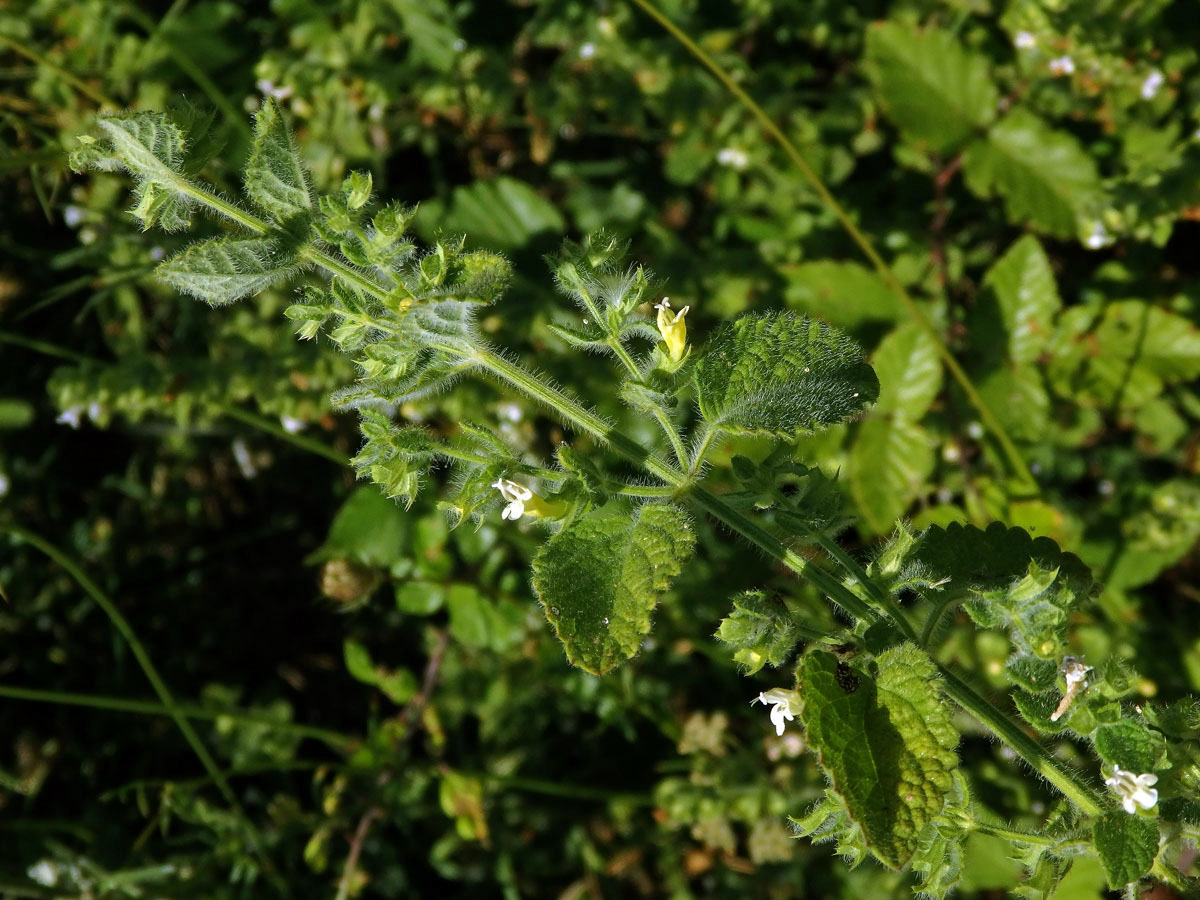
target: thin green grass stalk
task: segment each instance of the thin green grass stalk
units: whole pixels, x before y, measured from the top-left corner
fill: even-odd
[[[750,95],[704,50],[659,10],[651,0],[630,0],[666,30],[696,58],[759,122],[780,145],[785,153],[887,284],[903,302],[910,316],[934,341],[941,359],[980,417],[985,427],[998,443],[1013,475],[1021,481],[1023,489],[1031,496],[1036,496],[1040,491],[1019,451],[933,325],[923,313],[863,232],[858,227],[782,129]]]
[[[66,83],[95,102],[100,106],[115,110],[119,108],[120,104],[89,85],[77,76],[69,72],[15,39],[0,32],[0,42],[18,54],[53,72]]]
[[[78,564],[57,547],[38,535],[20,526],[9,523],[0,523],[0,529],[33,546],[65,570],[101,608],[125,640],[148,680],[198,758],[215,783],[226,802],[248,823],[245,813],[214,760],[182,711],[151,660],[144,646],[129,623],[103,591],[91,580]]]
[[[236,708],[212,708],[190,704],[176,704],[173,710],[162,704],[116,697],[22,688],[0,684],[0,696],[12,699],[116,711],[145,715],[171,717],[176,712],[190,719],[211,720],[227,718],[237,722],[268,727],[272,730],[318,740],[340,750],[345,750],[356,745],[361,739],[326,729],[292,722],[282,722],[263,715]]]

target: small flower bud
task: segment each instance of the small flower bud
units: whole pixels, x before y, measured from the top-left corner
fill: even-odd
[[[686,347],[686,324],[684,319],[691,306],[687,306],[676,312],[670,308],[669,298],[664,297],[660,304],[655,304],[654,308],[658,310],[657,319],[657,325],[662,336],[667,345],[671,360],[678,363],[683,357]]]

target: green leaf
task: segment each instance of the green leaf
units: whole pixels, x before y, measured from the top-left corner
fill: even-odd
[[[533,586],[572,663],[594,674],[603,674],[635,654],[650,629],[650,616],[660,596],[691,555],[695,538],[691,521],[679,507],[664,505],[645,505],[629,517],[618,508],[612,507],[586,514],[567,525],[541,548],[533,562]]]
[[[934,526],[927,530],[909,559],[910,572],[919,574],[929,584],[937,583],[946,596],[965,599],[967,611],[980,626],[1005,628],[1021,651],[1045,659],[1060,659],[1066,652],[1063,637],[1069,612],[1089,597],[1093,588],[1091,572],[1077,556],[1063,551],[1047,537],[1032,538],[1024,529],[992,523],[985,531],[971,525]]]
[[[904,514],[923,488],[935,465],[935,456],[932,437],[920,426],[897,414],[886,414],[869,418],[860,425],[851,453],[849,484],[860,514],[862,525],[875,535],[890,531],[896,520]]]
[[[849,331],[855,331],[868,325],[895,322],[904,318],[906,311],[899,296],[875,273],[857,264],[828,261],[816,261],[783,268],[780,274],[787,280],[783,295],[790,308]]]
[[[941,152],[953,149],[990,123],[994,117],[998,99],[986,59],[964,49],[952,32],[936,29],[918,31],[900,23],[889,22],[874,26],[867,31],[865,65],[885,110],[910,141],[924,144],[931,150]]]
[[[1158,853],[1159,832],[1154,820],[1121,812],[1112,812],[1096,822],[1094,833],[1094,842],[1107,876],[1110,888],[1117,889],[1137,880],[1149,872]]]
[[[878,676],[860,670],[821,650],[808,653],[796,673],[803,703],[801,715],[810,745],[818,751],[820,763],[853,820],[861,827],[871,852],[890,868],[901,869],[919,849],[921,833],[942,810],[953,787],[952,773],[958,762],[955,750],[959,736],[951,721],[951,709],[942,696],[934,663],[915,646],[907,643],[877,656]]]
[[[358,681],[377,687],[395,704],[404,704],[417,692],[417,682],[415,676],[406,669],[391,671],[374,664],[366,647],[359,643],[347,638],[344,642],[344,659],[348,673]]]
[[[923,329],[915,324],[906,324],[892,331],[881,343],[872,358],[872,364],[880,383],[879,397],[872,414],[893,413],[898,417],[913,422],[919,421],[925,414],[940,391],[942,382],[942,364],[936,341]]]
[[[1097,755],[1107,764],[1140,774],[1151,772],[1158,766],[1159,759],[1165,750],[1165,745],[1161,735],[1142,724],[1128,719],[1123,719],[1114,723],[1100,726],[1093,736]]]
[[[713,426],[729,433],[773,435],[786,438],[834,424],[858,414],[878,397],[879,383],[853,339],[822,323],[789,312],[742,316],[722,328],[708,345],[695,370],[699,407],[704,418]]]
[[[1096,201],[1100,191],[1100,182],[1094,161],[1070,134],[1052,129],[1036,115],[1017,107],[990,131],[987,137],[973,143],[964,154],[963,167],[966,183],[973,192],[985,199],[998,196],[1003,199],[1010,220],[1031,225],[1044,233],[1058,237],[1075,237],[1079,230],[1078,217]]]
[[[1057,679],[1059,672],[1059,665],[1054,661],[1020,653],[1010,658],[1006,664],[1005,672],[1011,682],[1032,693],[1046,693],[1057,690]]]
[[[189,199],[178,190],[183,181],[187,140],[179,126],[165,114],[157,112],[141,112],[130,115],[119,114],[101,117],[96,123],[102,139],[86,136],[80,138],[80,147],[72,154],[71,165],[75,169],[120,167],[128,171],[135,180],[135,203],[133,214],[142,221],[144,230],[156,225],[168,231],[182,230],[190,225]]]
[[[245,188],[252,201],[279,222],[286,222],[311,213],[312,199],[302,161],[282,112],[275,100],[267,99],[255,116],[255,134],[251,154],[244,173]]]
[[[1007,360],[1018,365],[1033,363],[1044,353],[1054,332],[1054,320],[1062,305],[1049,260],[1037,238],[1027,234],[1014,243],[1000,260],[993,265],[984,278],[984,290],[975,305],[970,331],[985,338],[979,350],[986,354],[998,346],[997,335],[1003,333]]]
[[[282,250],[278,244],[270,240],[218,238],[193,245],[158,266],[154,272],[160,279],[178,290],[190,294],[215,305],[227,303],[258,293],[275,282],[291,277],[300,269],[295,254]]]
[[[435,200],[422,204],[416,220],[418,226],[426,236],[436,231],[461,232],[469,234],[473,243],[500,250],[510,250],[525,246],[535,236],[545,233],[558,234],[565,230],[566,224],[557,208],[527,183],[508,177],[502,177],[489,181],[479,181],[455,189],[448,204]]]
[[[384,497],[374,487],[360,487],[355,490],[336,513],[325,542],[307,559],[309,563],[338,558],[351,559],[373,568],[387,568],[406,555],[409,532],[409,522],[403,511],[391,500]]]
[[[734,661],[745,668],[745,674],[752,675],[768,664],[776,668],[786,662],[801,639],[801,635],[795,625],[796,611],[790,610],[783,600],[767,596],[763,591],[748,591],[734,597],[732,613],[721,621],[716,637],[734,649]]]

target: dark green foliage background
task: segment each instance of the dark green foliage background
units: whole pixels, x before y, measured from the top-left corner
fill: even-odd
[[[784,822],[824,796],[814,761],[777,736],[748,699],[791,678],[788,668],[744,678],[711,636],[738,591],[761,588],[786,594],[820,626],[829,616],[820,598],[698,519],[696,558],[679,577],[640,656],[602,679],[570,667],[531,594],[529,562],[545,534],[487,516],[451,532],[430,488],[405,512],[303,440],[349,459],[359,444],[355,417],[330,413],[328,394],[354,378],[349,363],[327,343],[296,341],[281,291],[217,310],[176,294],[152,276],[155,261],[220,227],[173,234],[137,230],[124,176],[76,177],[64,160],[99,108],[165,108],[183,99],[214,112],[205,177],[234,194],[262,89],[281,88],[315,187],[333,191],[351,168],[371,170],[378,196],[421,205],[415,229],[425,239],[454,231],[511,257],[517,280],[481,327],[649,442],[656,432],[616,398],[605,362],[571,351],[546,325],[565,314],[541,256],[598,227],[625,235],[700,342],[739,312],[791,308],[847,329],[872,353],[882,392],[875,413],[800,443],[796,458],[835,474],[857,523],[842,543],[859,552],[903,516],[918,526],[999,521],[1050,537],[1090,565],[1105,588],[1096,610],[1072,624],[1079,652],[1125,660],[1141,673],[1140,694],[1168,699],[1200,689],[1200,614],[1195,543],[1200,534],[1200,300],[1197,18],[1187,2],[666,2],[663,10],[736,77],[782,127],[932,319],[1032,466],[1040,496],[1021,490],[932,349],[808,183],[760,127],[679,44],[630,3],[417,0],[148,3],[17,1],[0,11],[0,531],[0,896],[336,897],[357,828],[366,835],[346,896],[907,896],[912,876],[842,865],[827,848],[789,840]],[[71,556],[125,614],[181,702],[205,707],[193,721],[229,778],[257,837],[228,809],[169,717],[72,705],[68,693],[157,702],[125,643],[75,581],[8,527],[39,533]],[[515,451],[548,460],[568,434],[492,387],[467,383],[402,410],[437,433],[499,417]],[[1054,797],[982,737],[959,746],[979,803],[1016,826],[1037,827]],[[1001,689],[1009,638],[967,627],[965,615],[948,627],[941,653]],[[963,894],[1010,890],[1023,876],[994,843],[969,841]],[[1008,252],[1040,303],[1031,331],[1014,339],[1001,260]],[[1100,897],[1104,872],[1081,861],[1055,897]],[[938,49],[943,80],[928,86],[901,65],[909,49]],[[716,457],[766,455],[765,442],[730,437]],[[43,859],[58,868],[58,885],[40,888],[26,874]],[[999,175],[995,146],[1026,154]],[[956,64],[991,77],[994,93],[957,73]],[[1072,57],[1073,75],[1052,77],[1050,58]],[[1140,93],[1152,69],[1166,78],[1153,98]],[[299,440],[279,429],[280,416],[307,424]],[[36,702],[2,693],[6,687],[51,692]],[[327,729],[326,741],[289,730],[287,722]],[[1036,36],[1035,49],[1013,48],[1019,31]],[[81,418],[78,430],[54,421],[65,410]],[[1099,222],[1103,247],[1085,244]]]

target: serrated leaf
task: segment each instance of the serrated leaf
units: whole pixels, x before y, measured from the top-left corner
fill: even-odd
[[[829,653],[817,650],[806,655],[796,673],[803,704],[801,715],[810,745],[818,751],[821,765],[852,819],[861,827],[871,852],[890,868],[901,869],[918,850],[920,834],[942,810],[953,786],[952,773],[957,764],[958,734],[951,721],[951,709],[942,696],[934,663],[915,646],[907,643],[877,656],[878,676],[853,667]]]
[[[189,199],[177,189],[182,181],[185,162],[186,138],[180,128],[165,113],[141,112],[130,115],[120,114],[102,117],[96,122],[103,141],[89,137],[81,138],[81,146],[72,156],[71,165],[78,170],[88,167],[126,169],[135,178],[135,204],[133,212],[141,221],[145,230],[157,224],[167,231],[181,230],[190,224]]]
[[[281,223],[311,214],[312,200],[302,160],[280,108],[274,100],[266,99],[255,116],[255,133],[251,154],[244,173],[245,190],[254,203]]]
[[[635,654],[650,629],[650,616],[661,594],[691,555],[695,538],[691,521],[680,508],[666,505],[645,505],[630,516],[615,508],[594,511],[568,524],[542,547],[533,561],[533,586],[572,663],[594,674],[601,675]]]
[[[923,488],[935,465],[934,441],[924,428],[897,414],[885,414],[869,418],[860,425],[851,452],[849,483],[864,527],[874,534],[887,533],[905,512]]]
[[[294,275],[299,269],[297,257],[270,240],[218,238],[193,245],[158,266],[154,272],[160,279],[178,290],[190,294],[215,305],[227,303],[258,293],[273,284]]]
[[[882,341],[872,357],[871,363],[880,382],[879,398],[871,415],[890,413],[913,422],[919,421],[925,414],[939,393],[942,383],[942,364],[936,341],[923,329],[915,324],[907,324],[895,329]]]
[[[939,29],[916,30],[898,23],[888,22],[871,27],[867,32],[865,67],[887,113],[909,140],[923,144],[933,151],[947,151],[962,143],[991,122],[995,115],[998,97],[986,59],[966,50],[952,33]]]
[[[1094,161],[1071,135],[1051,128],[1038,117],[1018,107],[990,130],[987,137],[971,144],[964,155],[963,170],[967,186],[981,198],[1002,197],[1010,220],[1029,224],[1046,234],[1063,238],[1077,236],[1079,215],[1095,202],[1100,190],[1100,182]]]
[[[1057,678],[1060,666],[1054,661],[1025,654],[1018,654],[1010,658],[1006,664],[1005,673],[1011,682],[1032,693],[1046,693],[1057,690]]]
[[[1139,723],[1126,718],[1115,723],[1099,726],[1093,736],[1097,755],[1106,763],[1136,773],[1148,773],[1155,769],[1162,754],[1166,750],[1162,736]]]
[[[1097,821],[1094,832],[1094,842],[1107,876],[1110,888],[1117,889],[1137,880],[1149,872],[1158,853],[1159,832],[1154,820],[1114,811]]]
[[[860,412],[878,397],[879,383],[856,343],[846,335],[822,323],[787,312],[742,316],[722,328],[708,345],[694,370],[701,413],[710,425],[730,433],[773,435],[786,438],[844,421]]]
[[[1026,235],[1014,243],[1000,260],[993,265],[984,277],[984,289],[974,308],[970,332],[982,336],[980,351],[986,355],[998,347],[997,333],[1003,334],[1007,360],[1017,365],[1035,363],[1048,346],[1054,330],[1054,320],[1062,305],[1049,260],[1036,236]]]
[[[1022,651],[1043,658],[1057,659],[1063,655],[1062,635],[1069,611],[1089,597],[1093,584],[1090,571],[1079,558],[1060,549],[1055,542],[1045,537],[1032,538],[1024,529],[993,523],[985,531],[970,525],[933,526],[925,532],[909,560],[910,567],[930,583],[939,582],[941,591],[966,599],[966,609],[981,627],[1004,627]]]

